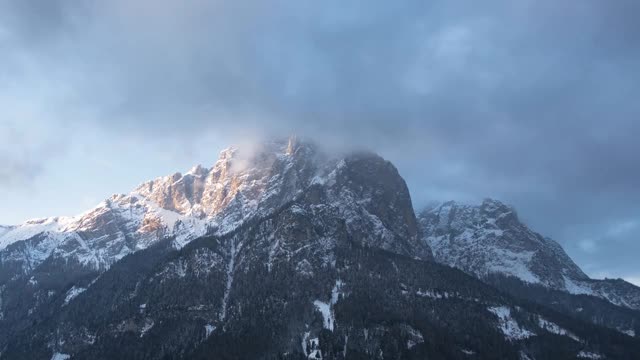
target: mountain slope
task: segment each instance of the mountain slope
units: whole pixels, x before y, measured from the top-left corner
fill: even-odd
[[[478,206],[460,204],[453,202],[448,202],[420,213],[419,220],[424,239],[430,246],[438,262],[461,269],[482,279],[486,279],[492,275],[499,275],[515,277],[526,283],[563,291],[575,295],[589,295],[599,297],[617,305],[640,310],[640,288],[621,280],[594,280],[589,278],[570,258],[558,243],[534,232],[519,220],[514,209],[498,201],[489,199]]]
[[[593,357],[631,360],[640,350],[640,340],[513,296],[456,269],[435,263],[414,212],[406,184],[393,165],[373,153],[355,153],[328,157],[311,144],[292,139],[284,142],[268,142],[248,153],[237,150],[226,150],[212,169],[197,167],[185,175],[177,174],[145,183],[130,194],[114,196],[96,208],[78,217],[45,219],[14,227],[5,233],[0,258],[0,359],[271,359],[547,359]]]
[[[314,175],[322,172],[321,166],[326,165],[316,158],[316,151],[313,146],[305,143],[299,144],[292,139],[289,143],[280,141],[262,144],[259,149],[248,151],[231,148],[223,151],[215,165],[210,169],[195,167],[184,175],[178,173],[146,182],[127,195],[114,195],[90,211],[75,217],[61,217],[33,220],[14,227],[0,236],[0,255],[4,263],[10,261],[27,273],[50,256],[68,259],[98,270],[106,268],[127,254],[143,249],[166,236],[176,236],[175,246],[180,247],[192,239],[209,232],[223,233],[231,230],[248,218],[266,214],[292,198],[294,194],[310,184]],[[32,239],[37,236],[47,241],[33,241],[27,246],[10,248],[13,244]]]
[[[362,153],[330,158],[322,154],[311,144],[291,140],[282,142],[269,142],[247,154],[239,150],[226,150],[211,171],[198,167],[184,175],[174,175],[145,183],[129,195],[115,195],[87,213],[71,218],[53,218],[28,222],[5,233],[2,239],[7,246],[0,251],[0,320],[0,339],[29,325],[40,311],[51,312],[51,306],[59,307],[55,299],[61,296],[69,299],[88,288],[97,277],[127,255],[147,248],[166,238],[171,238],[170,247],[179,249],[203,234],[222,235],[233,231],[244,224],[263,219],[300,196],[317,193],[315,211],[321,208],[339,214],[351,237],[364,246],[374,247],[431,260],[431,250],[419,239],[417,223],[406,184],[393,165],[373,154]],[[275,244],[272,250],[274,256],[283,250]]]
[[[368,237],[349,225],[349,221],[366,221],[367,216],[352,216],[329,201],[335,188],[316,185],[266,218],[246,223],[226,235],[198,238],[179,250],[172,246],[169,238],[149,248],[123,258],[84,291],[66,303],[61,295],[54,301],[61,305],[60,311],[41,318],[11,338],[0,358],[21,359],[48,358],[55,354],[81,359],[204,359],[213,357],[225,359],[469,359],[575,358],[586,353],[613,359],[632,359],[635,352],[640,350],[640,340],[568,318],[552,311],[519,302],[458,270],[368,245]],[[402,214],[397,213],[388,219],[405,225]]]
[[[196,237],[206,234],[225,234],[250,219],[266,216],[315,183],[323,183],[339,176],[358,183],[374,180],[368,178],[372,169],[351,167],[344,167],[345,159],[341,157],[328,158],[312,144],[291,138],[287,141],[266,142],[249,151],[232,148],[222,151],[219,159],[210,170],[198,166],[183,175],[179,173],[144,183],[128,195],[113,195],[90,211],[75,217],[58,217],[34,220],[0,231],[0,266],[19,269],[22,274],[28,274],[49,257],[65,259],[96,270],[102,271],[126,255],[145,248],[164,237],[175,236],[174,246],[181,247]],[[385,222],[386,212],[391,211],[384,204],[401,207],[408,222],[407,229],[414,247],[418,242],[413,235],[417,230],[415,216],[409,208],[410,200],[404,181],[382,184],[396,189],[398,198],[375,199],[375,194],[360,194],[361,189],[352,189],[348,196],[360,195],[359,201],[370,201],[365,207],[381,217],[371,218],[374,223]],[[376,164],[387,166],[397,174],[392,165]],[[418,256],[430,256],[428,251]],[[358,156],[351,156],[353,163]],[[390,234],[379,234],[386,238]]]

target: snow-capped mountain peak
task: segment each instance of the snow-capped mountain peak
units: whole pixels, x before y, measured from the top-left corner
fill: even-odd
[[[467,205],[454,202],[447,202],[439,206],[422,212],[419,217],[427,241],[432,248],[437,259],[442,262],[482,277],[495,273],[510,275],[531,283],[538,283],[559,288],[564,288],[564,276],[576,280],[583,280],[588,278],[567,255],[557,243],[534,232],[521,222],[514,208],[496,200],[486,199],[479,205]]]
[[[432,250],[436,261],[462,270],[483,279],[493,275],[500,275],[518,278],[526,283],[535,284],[575,294],[584,294],[598,296],[615,304],[640,309],[640,289],[635,288],[630,284],[622,291],[620,286],[608,281],[591,280],[573,261],[566,253],[560,244],[533,231],[519,219],[515,208],[493,199],[485,199],[480,205],[463,204],[451,201],[425,209],[418,216],[424,238]]]
[[[0,229],[0,259],[4,265],[18,268],[27,273],[51,256],[70,260],[95,269],[105,269],[126,255],[144,249],[165,237],[174,237],[173,246],[180,248],[192,240],[205,234],[225,234],[235,229],[246,221],[267,216],[302,194],[311,186],[324,186],[332,196],[342,196],[334,201],[347,211],[356,211],[351,207],[369,208],[373,228],[380,228],[380,236],[389,238],[381,242],[392,248],[390,238],[407,239],[413,247],[418,246],[416,221],[405,184],[395,169],[387,170],[387,163],[378,157],[350,156],[335,158],[326,156],[313,144],[293,137],[285,140],[271,141],[247,148],[229,148],[222,151],[216,163],[210,169],[197,165],[185,173],[176,173],[143,183],[130,193],[114,195],[87,212],[73,217],[57,217],[35,220],[13,227]],[[371,179],[358,177],[360,171],[367,171],[368,167],[383,173],[388,172],[393,186],[402,188],[393,190],[403,196],[397,205],[410,209],[410,214],[405,216],[406,225],[402,225],[411,235],[389,235],[390,220],[376,217],[374,204],[363,204],[363,197],[371,194],[354,194],[352,189],[344,193],[356,180],[358,192],[369,186],[374,187],[385,186],[381,183],[367,183]],[[430,257],[430,252],[420,249],[419,253]]]

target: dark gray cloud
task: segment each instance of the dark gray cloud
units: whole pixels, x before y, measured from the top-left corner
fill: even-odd
[[[64,105],[90,107],[96,115],[90,120],[110,131],[133,133],[140,137],[192,137],[207,128],[240,137],[248,128],[253,133],[302,133],[334,146],[363,146],[375,149],[395,161],[409,182],[417,205],[453,197],[471,201],[490,195],[516,204],[525,219],[542,231],[559,239],[584,263],[596,262],[593,272],[607,272],[615,261],[596,260],[590,240],[610,258],[640,251],[637,227],[613,236],[610,227],[640,218],[640,169],[635,158],[640,152],[640,103],[635,99],[640,91],[639,1],[534,1],[358,1],[186,1],[27,1],[4,3],[1,20],[8,49],[29,56],[35,67],[51,70],[52,81],[67,81],[74,90]],[[628,258],[617,272],[640,273],[635,261]],[[64,121],[90,121],[81,118]]]

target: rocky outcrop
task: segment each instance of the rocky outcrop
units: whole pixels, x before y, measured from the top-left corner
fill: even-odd
[[[597,296],[618,305],[640,310],[640,288],[620,280],[592,280],[575,264],[558,243],[533,231],[520,221],[514,208],[492,199],[487,199],[479,205],[467,205],[454,202],[447,202],[438,206],[426,209],[418,215],[423,238],[432,249],[436,261],[462,270],[479,278],[484,279],[494,274],[514,277],[530,284],[535,284],[570,293]]]

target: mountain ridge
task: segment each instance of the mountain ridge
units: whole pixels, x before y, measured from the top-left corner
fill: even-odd
[[[630,351],[640,348],[633,338],[594,327],[543,309],[532,308],[458,270],[373,247],[364,246],[346,233],[341,212],[317,206],[316,194],[312,192],[293,201],[266,218],[245,224],[226,235],[201,237],[177,251],[168,240],[127,256],[52,316],[18,334],[1,355],[13,359],[43,357],[59,354],[81,359],[134,358],[209,358],[213,353],[223,358],[310,359],[399,358],[403,359],[436,358],[465,359],[470,354],[482,359],[571,358],[583,352],[616,359],[632,359]],[[294,251],[272,251],[275,244]],[[615,339],[615,346],[602,342],[603,338]]]
[[[439,263],[447,235],[469,234],[469,227],[493,240],[511,232],[503,226],[514,226],[557,256],[563,249],[520,225],[515,211],[494,201],[480,215],[471,209],[452,227],[459,232],[449,233],[456,212],[437,213],[448,220],[417,218],[407,185],[393,164],[373,153],[359,152],[329,156],[303,140],[271,141],[247,154],[238,149],[226,149],[212,168],[197,166],[184,174],[177,173],[145,182],[129,194],[115,195],[78,217],[61,217],[36,220],[5,233],[29,237],[0,248],[0,359],[125,359],[208,358],[214,353],[223,358],[298,359],[393,359],[448,358],[513,359],[576,358],[583,354],[627,360],[640,345],[634,334],[640,333],[640,313],[610,304],[596,304],[579,314],[565,312],[538,289],[494,285],[488,280]],[[535,268],[527,271],[552,285],[563,279]],[[581,269],[564,264],[559,256],[560,270],[582,280]],[[611,322],[595,322],[591,316],[611,316]],[[567,295],[566,306],[573,307],[578,295]],[[430,231],[438,238],[432,251],[428,237]],[[592,306],[592,296],[585,296],[587,305]],[[491,222],[481,217],[492,213]]]
[[[576,295],[591,295],[599,297],[618,305],[640,310],[640,288],[621,279],[615,280],[599,280],[588,277],[566,253],[560,244],[533,231],[519,219],[514,208],[494,199],[485,199],[480,205],[470,205],[451,201],[424,209],[418,216],[422,229],[424,239],[431,247],[436,261],[462,270],[482,279],[486,278],[493,273],[515,277],[527,283],[537,284]]]
[[[228,232],[252,217],[264,216],[291,199],[299,192],[315,183],[324,183],[334,167],[341,166],[341,157],[331,158],[319,150],[315,144],[292,137],[285,140],[269,141],[247,153],[236,147],[221,150],[219,158],[212,167],[194,166],[183,174],[179,172],[144,182],[128,194],[115,194],[92,209],[76,216],[61,216],[29,220],[20,225],[0,227],[0,264],[18,267],[25,274],[51,256],[70,257],[82,265],[102,271],[126,255],[145,248],[166,236],[175,236],[174,245],[179,248],[196,238],[207,234]],[[598,296],[621,306],[640,309],[640,295],[629,298],[616,292],[624,287],[626,293],[634,292],[633,284],[622,283],[618,280],[592,280],[575,264],[558,243],[531,230],[520,221],[514,208],[494,199],[486,199],[478,206],[451,201],[425,208],[418,215],[405,215],[412,227],[416,227],[438,261],[483,278],[493,271],[574,294],[582,294]],[[505,228],[518,233],[499,244],[493,243],[504,238]],[[470,247],[465,238],[480,242],[482,246]],[[279,172],[283,172],[288,182],[282,182]],[[514,244],[523,239],[529,239],[528,243],[521,241],[514,249]],[[386,211],[380,202],[377,211]],[[493,251],[488,251],[487,245],[495,246]],[[431,257],[426,252],[416,256]],[[544,248],[542,256],[536,247]],[[413,216],[419,224],[413,225]]]

